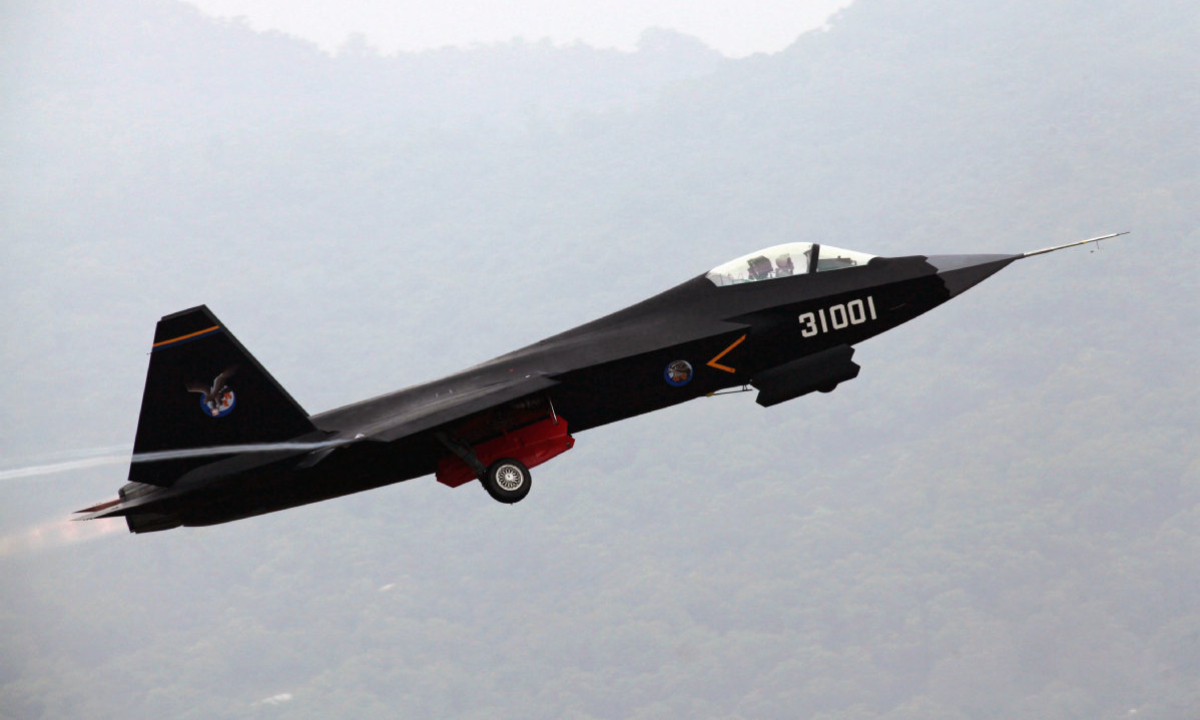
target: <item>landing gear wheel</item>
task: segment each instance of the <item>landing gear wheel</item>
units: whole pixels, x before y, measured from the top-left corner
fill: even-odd
[[[506,458],[495,462],[488,468],[482,483],[491,497],[500,502],[510,504],[518,502],[527,496],[531,488],[531,475],[529,469],[518,460]]]

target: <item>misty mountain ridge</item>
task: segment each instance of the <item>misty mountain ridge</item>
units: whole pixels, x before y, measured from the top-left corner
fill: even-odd
[[[9,100],[52,113],[72,110],[58,105],[70,93],[75,111],[100,122],[131,110],[154,126],[140,128],[164,139],[202,133],[294,128],[346,132],[375,128],[386,133],[469,124],[485,127],[520,127],[531,122],[560,122],[579,112],[600,112],[634,107],[652,100],[664,86],[710,74],[724,58],[692,37],[656,27],[644,31],[635,52],[598,49],[579,43],[562,46],[516,39],[508,43],[380,55],[359,35],[351,35],[332,58],[313,43],[274,31],[255,32],[241,20],[212,19],[184,2],[153,0],[122,0],[100,4],[69,0],[48,3],[19,3],[9,14],[29,21],[10,25],[8,50],[2,50]],[[50,46],[29,47],[27,38],[40,34]]]
[[[533,494],[517,508],[500,508],[473,485],[450,491],[429,478],[229,525],[135,537],[69,535],[58,523],[67,511],[107,498],[126,476],[121,465],[0,484],[0,715],[16,717],[462,717],[936,719],[1127,717],[1191,720],[1200,704],[1200,418],[1198,270],[1200,263],[1200,48],[1194,3],[859,1],[782,52],[729,61],[673,33],[649,34],[635,54],[529,42],[381,57],[353,41],[332,57],[303,41],[205,17],[183,3],[123,0],[9,4],[0,31],[0,299],[4,302],[0,452],[4,459],[131,443],[156,318],[205,302],[309,412],[442,375],[613,311],[760,246],[805,239],[881,254],[1016,252],[1118,230],[1135,232],[1097,248],[1023,260],[940,309],[859,347],[860,376],[836,391],[764,411],[747,394],[707,399],[580,434],[575,449],[536,471]]]

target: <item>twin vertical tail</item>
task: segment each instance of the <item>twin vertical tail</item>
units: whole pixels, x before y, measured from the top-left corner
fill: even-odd
[[[228,446],[288,441],[316,430],[301,406],[283,389],[205,305],[164,317],[157,324],[134,446],[135,455]],[[129,481],[167,487],[190,470],[213,461],[213,457],[193,456],[131,463]]]

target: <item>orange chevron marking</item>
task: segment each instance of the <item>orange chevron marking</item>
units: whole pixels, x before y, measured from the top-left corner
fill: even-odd
[[[739,345],[746,339],[747,335],[744,334],[712,359],[706,363],[709,367],[731,373],[737,372],[734,368],[718,363],[721,359]]]

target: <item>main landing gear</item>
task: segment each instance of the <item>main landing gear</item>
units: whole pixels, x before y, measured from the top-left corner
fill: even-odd
[[[569,434],[566,421],[557,415],[519,428],[504,430],[500,435],[476,444],[469,444],[453,433],[439,432],[434,437],[450,452],[439,460],[436,476],[438,481],[451,487],[457,487],[477,478],[490,496],[501,503],[514,504],[525,498],[531,490],[531,474],[529,468],[540,464],[571,448],[575,441]]]
[[[502,503],[511,504],[518,502],[528,495],[531,488],[531,475],[529,470],[520,460],[504,458],[496,461],[488,467],[485,475],[481,480],[484,487],[492,498]]]

